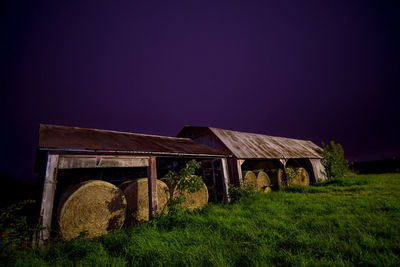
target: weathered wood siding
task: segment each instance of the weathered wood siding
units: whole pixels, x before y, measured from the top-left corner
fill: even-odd
[[[313,170],[316,182],[318,183],[319,182],[327,180],[327,176],[326,173],[325,168],[322,163],[322,160],[320,159],[310,159],[310,160]]]

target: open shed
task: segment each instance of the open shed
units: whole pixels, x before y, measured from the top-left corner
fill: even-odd
[[[50,238],[48,229],[52,227],[52,219],[54,215],[53,208],[58,195],[69,186],[82,181],[95,178],[105,180],[104,176],[113,177],[111,181],[115,184],[123,183],[127,176],[147,177],[149,189],[149,207],[150,217],[157,213],[157,177],[162,177],[168,169],[179,167],[192,158],[202,162],[203,179],[209,189],[212,201],[227,201],[229,197],[228,190],[229,175],[227,168],[227,159],[231,154],[185,138],[169,137],[103,130],[41,124],[39,132],[39,141],[36,162],[36,170],[43,172],[44,180],[40,217],[41,226],[45,228],[40,232],[40,238],[42,242]]]
[[[248,168],[256,168],[260,166],[272,170],[281,169],[286,177],[286,166],[293,166],[305,168],[309,174],[311,183],[315,183],[326,179],[325,169],[322,164],[321,148],[310,141],[279,137],[270,136],[259,134],[242,132],[209,127],[185,126],[177,136],[189,138],[195,141],[232,154],[234,157],[228,159],[228,165],[230,182],[237,184],[243,182],[242,170]]]

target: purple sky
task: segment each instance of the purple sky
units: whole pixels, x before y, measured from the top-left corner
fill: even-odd
[[[51,1],[47,3],[36,1],[23,2],[10,0],[0,8],[2,47],[0,55],[2,97],[0,109],[2,117],[1,145],[3,149],[0,171],[19,175],[32,173],[39,123],[45,123],[175,136],[184,125],[199,125],[311,140],[318,144],[334,140],[344,146],[346,155],[351,161],[400,157],[399,81],[400,73],[400,9],[397,1],[184,1],[180,3],[168,1],[123,1],[119,4],[78,1],[74,4]]]

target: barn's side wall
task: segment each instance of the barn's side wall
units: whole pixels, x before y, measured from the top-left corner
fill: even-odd
[[[325,168],[322,163],[322,159],[310,159],[310,160],[313,170],[315,177],[316,183],[327,180],[327,177]]]
[[[189,138],[199,143],[204,144],[219,150],[230,153],[232,152],[213,134],[210,129],[206,128],[193,130],[189,128],[185,128],[178,134],[178,138],[179,137]]]
[[[240,183],[238,170],[237,159],[235,158],[229,158],[227,159],[228,165],[228,169],[230,180],[229,182],[232,184],[239,185]]]

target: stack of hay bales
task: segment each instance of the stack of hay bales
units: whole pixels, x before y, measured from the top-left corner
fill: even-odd
[[[301,167],[297,168],[287,167],[286,170],[286,172],[288,180],[288,184],[289,186],[294,185],[303,186],[307,186],[310,184],[310,180],[308,172],[303,168]]]
[[[149,221],[149,197],[148,182],[148,178],[141,178],[134,180],[125,182],[120,185],[120,189],[124,192],[127,202],[128,208],[128,214],[126,222],[127,225],[131,225],[138,221]],[[163,182],[157,179],[157,187],[158,209],[158,214],[167,213],[167,204],[169,197],[169,193],[167,185]]]
[[[67,189],[61,197],[57,217],[60,233],[63,239],[69,240],[78,236],[82,231],[88,231],[88,237],[92,238],[103,235],[112,230],[121,228],[124,223],[127,203],[123,192],[117,187],[110,183],[98,180],[89,180]]]
[[[270,192],[271,190],[272,185],[271,180],[268,175],[264,170],[254,170],[252,171],[245,171],[243,174],[244,181],[244,185],[245,189],[254,189],[258,191],[265,192]]]

